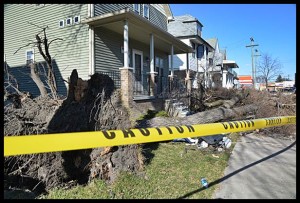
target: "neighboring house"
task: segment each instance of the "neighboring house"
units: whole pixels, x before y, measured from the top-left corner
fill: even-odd
[[[236,87],[236,80],[238,80],[237,72],[233,69],[236,69],[240,67],[237,64],[234,60],[223,60],[223,68],[222,75],[223,73],[222,80],[222,87],[229,89],[232,88]]]
[[[193,52],[186,54],[178,54],[174,57],[174,61],[173,66],[174,73],[178,78],[184,80],[189,81],[193,88],[198,88],[197,82],[200,77],[200,73],[204,73],[208,66],[208,53],[213,51],[213,47],[209,44],[201,37],[202,33],[202,29],[203,25],[194,17],[190,15],[183,15],[181,16],[174,16],[174,18],[169,20],[168,27],[168,32],[176,37],[186,44],[193,48]]]
[[[235,61],[227,59],[227,54],[226,50],[220,50],[218,40],[217,38],[212,38],[210,39],[206,39],[206,40],[214,49],[214,51],[210,52],[208,55],[209,60],[208,75],[208,84],[206,84],[210,87],[219,87],[228,88],[226,89],[237,87],[237,82],[238,80],[237,73],[234,69],[240,68],[239,67]]]
[[[207,84],[205,84],[209,87],[226,87],[222,84],[223,78],[223,62],[224,54],[222,54],[220,49],[219,46],[218,39],[216,38],[205,39],[214,49],[214,50],[209,52],[208,55],[208,67],[206,68],[207,74],[208,79],[206,80]]]
[[[114,80],[116,88],[121,88],[124,105],[131,107],[136,102],[142,100],[153,104],[152,99],[157,99],[159,94],[168,87],[169,67],[168,55],[192,52],[191,48],[167,32],[168,19],[172,19],[172,13],[168,4],[5,4],[4,9],[4,51],[6,63],[15,74],[21,76],[20,87],[37,95],[38,91],[28,75],[27,61],[44,62],[36,47],[27,47],[13,54],[18,48],[24,46],[30,41],[35,39],[35,35],[42,30],[32,24],[50,28],[46,30],[49,40],[62,37],[63,41],[56,41],[51,44],[50,50],[53,60],[59,94],[67,95],[67,87],[66,83],[73,69],[77,69],[80,78],[87,80],[93,73],[101,73],[108,74]]]

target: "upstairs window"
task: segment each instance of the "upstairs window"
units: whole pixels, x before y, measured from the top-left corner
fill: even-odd
[[[74,24],[79,24],[80,22],[80,16],[75,16],[74,19]]]
[[[192,57],[195,58],[195,51],[196,53],[195,47],[195,43],[191,42],[192,47],[194,51],[192,53]]]
[[[198,22],[197,24],[197,35],[201,37],[202,28],[200,24]]]
[[[26,63],[28,66],[31,62],[32,64],[34,60],[34,51],[32,48],[31,50],[27,50],[26,53]]]
[[[199,45],[197,49],[197,58],[201,59],[203,57],[204,53],[204,46],[203,45]]]
[[[144,4],[143,7],[143,16],[147,19],[149,19],[149,5],[148,4]]]
[[[140,4],[133,4],[134,10],[136,12],[139,14],[140,14]]]
[[[64,27],[64,20],[60,20],[59,23],[59,27],[62,28]]]
[[[66,24],[67,26],[72,25],[72,18],[67,18],[66,20]]]

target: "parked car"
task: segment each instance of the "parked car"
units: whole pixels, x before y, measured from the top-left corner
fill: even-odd
[[[290,94],[294,94],[295,92],[295,87],[291,87],[293,88],[283,88],[282,90],[283,94],[287,95]]]

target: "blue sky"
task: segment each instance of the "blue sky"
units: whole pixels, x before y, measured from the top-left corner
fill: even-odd
[[[226,49],[227,53],[227,59],[231,60],[235,60],[239,66],[238,75],[252,75],[252,69],[251,48],[246,48],[246,45],[250,45],[250,37],[253,37],[255,44],[260,44],[256,47],[262,55],[262,53],[268,53],[273,59],[278,58],[282,65],[282,77],[288,77],[293,80],[296,70],[296,4],[170,4],[174,16],[189,14],[197,18],[203,24],[202,33],[202,38],[206,39],[213,38],[218,38],[220,49]]]

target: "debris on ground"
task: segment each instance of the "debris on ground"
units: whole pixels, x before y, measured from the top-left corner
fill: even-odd
[[[209,147],[209,146],[214,148],[219,151],[221,151],[224,149],[229,149],[232,143],[231,139],[227,137],[230,134],[226,133],[222,133],[224,134],[218,134],[196,138],[193,139],[189,137],[185,138],[174,139],[172,142],[174,143],[178,142],[182,142],[187,144],[185,145],[196,145],[198,149],[205,149]]]

